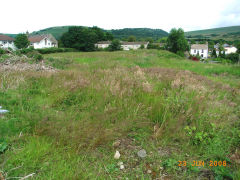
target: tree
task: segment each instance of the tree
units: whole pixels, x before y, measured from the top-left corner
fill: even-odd
[[[217,57],[216,50],[214,48],[212,52],[212,57],[216,57],[215,58]]]
[[[121,49],[121,44],[119,40],[115,39],[116,40],[113,40],[109,46],[109,50],[112,51],[122,50]]]
[[[222,45],[220,45],[219,48],[219,57],[224,58],[225,58],[225,53],[224,49]]]
[[[240,54],[240,42],[239,42],[236,47],[237,49],[237,53]]]
[[[134,36],[129,36],[128,38],[128,42],[135,42],[136,41],[136,37]]]
[[[188,42],[187,41],[184,36],[184,32],[183,29],[179,28],[180,29],[173,28],[170,32],[169,37],[168,35],[167,43],[168,49],[172,52],[177,53],[178,51],[183,52],[189,50]]]
[[[30,43],[26,34],[18,34],[15,39],[14,43],[17,48],[20,49],[27,48],[28,47]]]
[[[99,41],[103,41],[112,39],[112,37],[110,33],[106,33],[101,29],[97,27],[89,28],[87,27],[75,26],[69,28],[68,32],[64,33],[61,38],[60,40],[61,40],[63,47],[70,48],[74,48],[80,51],[93,51],[97,48],[95,48],[95,43],[97,43]]]

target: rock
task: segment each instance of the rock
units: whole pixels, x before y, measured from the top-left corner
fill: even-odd
[[[120,146],[121,142],[122,141],[118,140],[113,143],[113,147],[115,147],[115,148]]]
[[[151,170],[147,170],[147,173],[150,174],[153,172]]]
[[[114,159],[119,159],[120,158],[120,154],[119,151],[116,151],[115,156],[114,154]]]
[[[145,158],[147,156],[146,151],[147,150],[143,149],[137,152],[138,157],[143,158]]]
[[[0,114],[3,114],[9,112],[8,110],[1,109],[2,107],[1,105],[0,107]]]
[[[120,169],[123,170],[124,169],[124,165],[120,165]]]
[[[123,162],[119,162],[118,164],[119,166],[123,165]]]

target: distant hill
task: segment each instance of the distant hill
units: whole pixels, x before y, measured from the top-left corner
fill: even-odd
[[[225,27],[209,29],[194,31],[185,32],[185,36],[189,38],[203,38],[216,39],[233,40],[240,40],[240,26],[232,26],[228,27]]]
[[[157,39],[163,37],[168,36],[168,34],[167,32],[160,29],[141,28],[123,28],[125,29],[108,30],[104,30],[112,33],[114,37],[120,39],[127,38],[131,35],[135,36],[137,39],[146,38],[151,37],[149,38]],[[44,29],[37,31],[32,32],[31,34],[42,34],[51,33],[56,39],[60,39],[63,33],[67,32],[70,26],[60,26],[58,27],[52,27]]]
[[[37,31],[35,31],[31,33],[32,35],[43,34],[51,34],[57,39],[61,39],[59,38],[63,35],[62,34],[68,31],[69,27],[72,27],[70,26],[60,26],[56,27],[52,27],[44,29]]]
[[[110,31],[113,35],[115,38],[122,39],[127,38],[132,35],[136,37],[138,39],[152,38],[156,40],[157,39],[168,36],[168,34],[167,32],[160,29],[141,28],[140,28],[126,28],[122,29],[110,30]]]

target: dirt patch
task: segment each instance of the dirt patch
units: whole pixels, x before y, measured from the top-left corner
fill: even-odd
[[[13,64],[11,63],[0,63],[0,71],[49,71],[53,72],[57,71],[57,70],[50,66],[49,66],[46,65],[42,62],[38,64],[31,64],[24,62],[17,62]]]

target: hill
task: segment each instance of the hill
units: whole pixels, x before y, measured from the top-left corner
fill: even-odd
[[[189,38],[203,38],[216,39],[233,40],[240,40],[240,26],[232,26],[228,27],[225,27],[209,29],[193,31],[185,32],[185,36]]]
[[[155,40],[164,37],[168,36],[168,34],[167,32],[160,29],[141,28],[140,28],[126,28],[122,29],[110,30],[110,31],[113,35],[115,38],[122,39],[127,38],[132,35],[133,36],[134,36],[138,39],[154,38],[153,39]]]
[[[163,37],[168,36],[168,34],[167,32],[160,29],[141,28],[124,28],[124,29],[106,30],[105,31],[111,32],[115,38],[121,39],[126,38],[127,38],[131,35],[135,36],[137,39],[141,39],[150,38],[157,39]],[[31,34],[40,34],[51,33],[56,39],[60,39],[61,35],[66,32],[67,32],[70,26],[62,26],[58,27],[52,27],[44,29],[37,31],[32,32]]]

